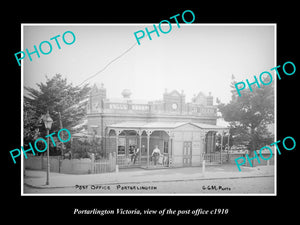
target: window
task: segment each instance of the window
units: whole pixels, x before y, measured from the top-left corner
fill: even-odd
[[[164,141],[164,146],[163,153],[168,153],[168,146],[169,142],[168,141]]]
[[[125,155],[125,145],[126,141],[125,137],[119,137],[118,142],[118,155]]]

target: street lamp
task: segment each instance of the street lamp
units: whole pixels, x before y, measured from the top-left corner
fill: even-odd
[[[47,113],[47,114],[43,116],[43,120],[45,127],[47,130],[47,172],[46,185],[49,185],[49,179],[50,169],[49,152],[49,131],[51,128],[53,121],[49,114],[48,110]]]

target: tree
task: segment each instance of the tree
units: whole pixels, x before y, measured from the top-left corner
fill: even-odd
[[[45,137],[46,135],[46,130],[41,120],[41,116],[46,114],[47,110],[54,121],[50,132],[58,132],[60,129],[60,119],[59,114],[61,114],[61,120],[63,127],[68,129],[71,133],[75,131],[74,126],[80,123],[86,114],[87,95],[91,89],[86,85],[81,87],[77,87],[67,83],[67,79],[62,77],[59,73],[51,78],[46,77],[46,83],[37,83],[38,89],[29,87],[25,87],[26,92],[24,98],[24,142],[33,142],[38,136]]]
[[[234,144],[245,144],[248,148],[250,150],[249,155],[253,156],[253,151],[265,146],[266,144],[270,144],[274,137],[267,129],[267,125],[274,123],[274,87],[273,83],[265,86],[261,84],[259,89],[256,84],[251,86],[252,92],[247,87],[241,92],[241,96],[238,96],[235,86],[236,82],[232,76],[231,90],[232,96],[231,101],[227,104],[219,103],[218,108],[224,118],[225,121],[229,122],[231,134],[234,138]],[[264,78],[264,84],[269,82]]]

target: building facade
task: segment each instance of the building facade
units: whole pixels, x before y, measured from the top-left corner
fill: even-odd
[[[126,89],[122,91],[122,98],[118,99],[112,99],[108,98],[106,89],[103,84],[99,87],[95,84],[90,93],[87,117],[88,121],[87,128],[89,134],[100,138],[102,149],[107,152],[111,152],[115,154],[117,163],[120,167],[135,166],[144,166],[148,167],[153,165],[153,149],[157,146],[161,153],[158,163],[161,166],[196,166],[201,164],[205,156],[215,154],[215,141],[217,132],[223,133],[229,130],[224,127],[216,126],[217,116],[217,108],[213,103],[213,98],[210,94],[207,96],[201,92],[196,96],[193,97],[191,102],[187,102],[184,93],[175,90],[170,92],[166,90],[161,100],[146,101],[131,99],[131,94],[130,90]],[[138,147],[139,150],[136,158],[132,157]]]

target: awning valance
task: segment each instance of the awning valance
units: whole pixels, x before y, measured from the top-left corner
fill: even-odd
[[[153,131],[158,130],[164,130],[168,132],[169,131],[184,125],[189,124],[193,125],[197,127],[206,132],[210,131],[221,132],[229,132],[229,128],[221,126],[200,123],[186,122],[147,122],[149,123],[144,122],[140,122],[136,121],[137,122],[126,122],[118,123],[110,125],[107,126],[108,132],[111,130],[117,130],[122,131],[127,130],[144,131],[149,130]]]

